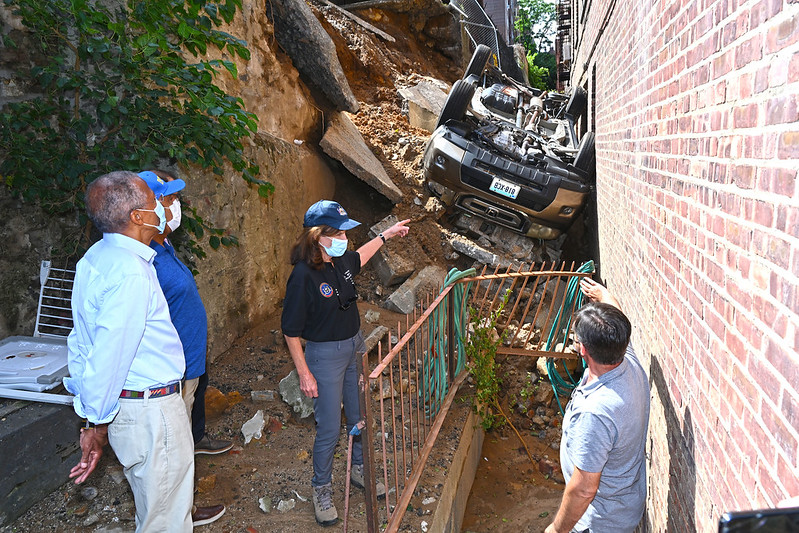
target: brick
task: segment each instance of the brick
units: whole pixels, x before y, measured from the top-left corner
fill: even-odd
[[[765,49],[766,54],[773,54],[799,41],[799,32],[796,31],[797,25],[799,25],[799,14],[796,14],[789,19],[782,21],[775,30],[768,31]]]
[[[799,100],[799,96],[795,95],[780,95],[766,102],[766,113],[765,120],[767,125],[775,124],[792,123],[799,120],[799,112],[797,104],[797,100]]]
[[[762,48],[761,37],[757,35],[744,42],[735,49],[735,69],[742,69],[747,65],[762,58]]]
[[[772,204],[762,201],[756,201],[754,204],[754,217],[753,221],[758,224],[765,227],[772,227],[774,219],[774,210]]]
[[[762,399],[761,403],[768,402],[776,404],[780,401],[781,381],[778,374],[769,363],[756,356],[751,356],[748,362],[748,370],[756,385],[760,387],[767,399]]]
[[[779,136],[778,155],[779,159],[790,159],[792,160],[799,159],[799,132],[790,131],[788,132],[784,132]]]

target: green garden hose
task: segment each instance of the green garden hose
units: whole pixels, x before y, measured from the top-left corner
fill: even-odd
[[[447,332],[447,313],[448,303],[447,299],[452,298],[453,306],[453,322],[454,339],[457,339],[457,360],[454,375],[458,375],[465,368],[465,348],[463,344],[463,334],[468,321],[468,313],[464,312],[463,306],[467,299],[472,283],[455,283],[464,278],[476,275],[476,270],[472,268],[462,271],[452,268],[444,279],[444,287],[455,284],[452,290],[434,311],[432,316],[428,320],[428,327],[430,342],[430,347],[425,355],[424,378],[428,385],[424,393],[424,398],[428,416],[435,416],[448,391],[447,364],[448,343]]]
[[[580,276],[573,276],[569,279],[563,304],[557,313],[551,327],[544,348],[545,352],[551,350],[553,346],[560,342],[565,346],[568,340],[567,334],[570,329],[573,313],[582,306],[584,297],[579,287]],[[562,416],[564,412],[558,395],[569,395],[578,383],[568,370],[565,363],[565,359],[561,360],[568,381],[561,376],[556,367],[556,362],[554,358],[548,358],[546,364],[547,372]],[[594,262],[589,260],[578,268],[577,273],[593,273],[595,269]],[[585,362],[582,367],[585,368]]]

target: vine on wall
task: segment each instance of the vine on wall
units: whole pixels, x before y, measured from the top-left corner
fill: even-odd
[[[73,242],[76,250],[87,246],[90,226],[84,211],[84,191],[88,182],[106,172],[124,169],[135,171],[164,165],[197,165],[221,176],[227,162],[266,199],[275,191],[272,184],[259,178],[259,167],[243,153],[242,140],[257,130],[257,117],[245,109],[242,99],[228,94],[214,83],[223,72],[237,77],[235,58],[250,59],[247,43],[219,28],[233,20],[242,0],[211,2],[199,0],[128,0],[114,9],[112,1],[72,0],[2,0],[21,19],[36,49],[34,65],[20,65],[15,75],[32,81],[37,95],[21,102],[7,103],[0,111],[0,182],[23,201],[40,205],[50,214],[76,217],[86,231]],[[211,248],[237,244],[235,237],[203,220],[193,208],[184,213],[188,231],[199,240],[207,233]],[[18,47],[12,32],[3,37],[3,47]],[[189,251],[202,258],[202,248],[191,238]],[[207,53],[216,49],[224,59],[207,59]]]

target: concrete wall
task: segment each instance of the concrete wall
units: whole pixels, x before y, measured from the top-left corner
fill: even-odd
[[[601,275],[619,297],[634,326],[634,344],[648,367],[653,396],[650,431],[649,498],[646,520],[649,531],[716,531],[718,516],[728,510],[773,506],[784,497],[799,495],[799,237],[799,192],[796,185],[799,163],[799,3],[794,0],[614,1],[571,3],[580,23],[572,28],[572,42],[577,44],[571,82],[587,87],[591,94],[589,125],[597,132],[597,187]]]

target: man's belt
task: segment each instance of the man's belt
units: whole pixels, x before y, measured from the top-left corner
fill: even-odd
[[[180,391],[180,382],[176,382],[165,386],[149,389],[149,398],[154,398],[167,396]],[[142,399],[146,397],[147,391],[122,390],[119,398]]]

